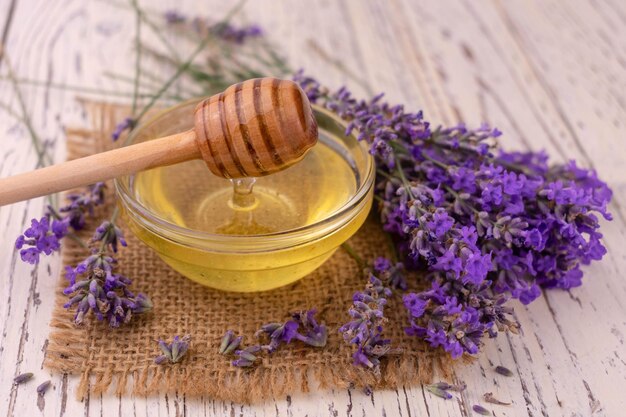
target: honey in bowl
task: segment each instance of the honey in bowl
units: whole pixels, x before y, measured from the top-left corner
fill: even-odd
[[[132,181],[134,194],[139,202],[158,217],[181,227],[214,234],[239,235],[256,235],[283,232],[310,225],[327,218],[346,204],[356,191],[358,174],[356,169],[346,157],[347,150],[331,142],[320,141],[301,161],[282,171],[264,177],[229,180],[213,175],[202,161],[197,160],[138,173]]]
[[[283,286],[305,276],[319,266],[362,225],[371,207],[374,170],[372,159],[364,145],[351,136],[344,136],[345,124],[325,110],[313,107],[319,130],[319,141],[301,161],[280,172],[257,178],[226,179],[213,175],[202,161],[198,160],[150,170],[116,180],[116,186],[127,222],[133,232],[173,268],[189,278],[204,285],[228,291],[261,291]],[[137,143],[193,126],[192,110],[196,102],[189,102],[167,111],[137,129],[128,142]]]

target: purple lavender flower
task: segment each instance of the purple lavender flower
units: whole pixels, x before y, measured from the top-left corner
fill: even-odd
[[[122,246],[126,248],[127,244],[124,238],[122,230],[113,223],[109,221],[104,221],[96,230],[94,235],[92,238],[92,243],[99,242],[105,242],[115,254],[118,249],[118,243]]]
[[[33,378],[33,373],[27,372],[28,373],[23,373],[19,375],[14,378],[14,384],[19,385],[28,381]]]
[[[356,101],[345,87],[331,94],[315,80],[299,72],[294,77],[312,101],[324,106],[348,122],[347,134],[354,132],[359,139],[368,143],[380,173],[376,186],[378,205],[384,229],[392,234],[407,267],[427,269],[432,286],[429,290],[404,296],[411,323],[408,332],[446,350],[456,357],[477,351],[484,333],[493,338],[499,330],[517,330],[517,324],[509,319],[511,310],[503,306],[507,299],[516,298],[525,303],[530,303],[541,294],[540,288],[571,288],[581,284],[582,274],[580,266],[602,258],[606,251],[601,242],[598,214],[610,221],[611,216],[606,209],[613,193],[594,171],[580,168],[573,162],[563,165],[550,166],[544,152],[508,152],[498,149],[496,139],[503,133],[485,124],[473,130],[462,124],[448,128],[432,128],[423,118],[422,112],[408,113],[401,107],[384,103],[380,94],[369,101]],[[369,356],[363,355],[358,361],[366,364]],[[374,268],[384,269],[387,265],[377,264]]]
[[[477,404],[472,406],[472,410],[478,414],[485,416],[489,416],[493,414],[488,410],[480,405]]]
[[[238,27],[228,23],[224,23],[222,24],[217,24],[211,28],[213,33],[221,38],[221,39],[238,44],[242,44],[249,39],[259,37],[263,35],[263,31],[259,25],[253,25]]]
[[[240,345],[243,339],[243,336],[235,337],[233,330],[228,330],[223,337],[219,349],[219,353],[225,355],[229,354],[235,351]]]
[[[117,141],[126,130],[131,131],[134,127],[136,122],[133,118],[129,117],[124,118],[121,122],[117,124],[111,135],[111,137],[113,141]]]
[[[261,27],[255,24],[239,27],[227,22],[213,22],[206,18],[198,16],[191,19],[175,10],[169,10],[164,13],[164,18],[167,24],[174,25],[189,22],[192,30],[203,36],[208,34],[212,34],[225,41],[237,44],[242,44],[252,38],[257,38],[263,36],[263,31]]]
[[[157,364],[162,364],[167,362],[172,363],[177,363],[184,357],[188,350],[191,339],[190,334],[183,337],[175,336],[170,344],[162,340],[157,341],[162,354],[158,356],[153,360]]]
[[[394,266],[387,258],[377,258],[373,270],[378,276],[371,271],[365,271],[369,276],[369,281],[363,291],[357,291],[353,296],[353,305],[348,312],[353,320],[340,327],[339,332],[343,334],[344,340],[356,347],[353,356],[354,364],[372,369],[375,374],[380,374],[380,358],[397,351],[391,347],[390,340],[383,337],[384,326],[387,320],[384,316],[384,308],[391,293],[391,286],[400,287],[404,284],[404,278],[398,279],[402,274],[402,269],[398,265]]]
[[[132,319],[133,315],[146,313],[152,309],[152,301],[142,293],[135,295],[129,288],[132,283],[131,279],[115,272],[117,265],[117,261],[109,252],[116,253],[118,241],[125,246],[121,232],[112,222],[105,221],[97,229],[91,241],[92,244],[99,244],[99,248],[93,250],[91,254],[74,268],[67,266],[65,275],[69,285],[63,292],[70,297],[64,308],[76,307],[74,322],[78,325],[82,324],[87,314],[92,311],[98,321],[106,320],[112,328],[119,327],[122,323],[127,323]]]
[[[184,22],[187,20],[186,16],[175,10],[169,10],[165,12],[164,17],[166,21],[166,23],[171,24],[175,24]]]
[[[233,366],[245,368],[250,367],[254,365],[258,358],[255,354],[261,351],[262,347],[258,345],[254,345],[247,348],[235,351],[235,354],[239,357],[231,362]]]
[[[30,227],[25,230],[23,234],[16,239],[15,246],[20,252],[21,259],[26,263],[37,264],[42,254],[49,255],[60,250],[60,240],[70,233],[70,229],[79,230],[84,227],[86,214],[92,214],[95,207],[103,203],[104,199],[104,183],[100,182],[88,187],[86,192],[67,195],[68,203],[57,211],[49,206],[44,216],[39,219],[32,219]]]
[[[51,381],[50,380],[46,380],[48,381],[45,381],[38,386],[36,390],[39,396],[44,396],[47,391],[51,385]]]
[[[322,347],[326,345],[327,339],[327,330],[326,326],[317,322],[315,318],[316,310],[314,309],[308,311],[293,313],[291,319],[283,323],[270,323],[263,325],[256,333],[257,338],[265,333],[270,339],[268,345],[261,345],[262,349],[270,353],[274,352],[281,344],[289,344],[294,340],[298,340],[310,346],[317,347]]]
[[[60,249],[60,241],[67,233],[67,224],[65,221],[53,220],[51,222],[49,216],[45,216],[38,220],[36,219],[31,219],[31,226],[25,230],[23,234],[18,237],[15,243],[15,248],[20,250],[21,259],[25,262],[32,264],[38,263],[41,254],[49,255]]]

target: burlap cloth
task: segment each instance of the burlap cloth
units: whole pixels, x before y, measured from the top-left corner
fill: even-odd
[[[119,252],[120,272],[134,280],[133,291],[148,293],[154,304],[153,312],[135,317],[130,325],[112,329],[90,316],[81,328],[73,324],[73,312],[62,307],[68,298],[61,293],[66,284],[65,278],[60,276],[45,363],[48,368],[63,373],[80,375],[81,381],[77,394],[80,399],[88,392],[95,394],[110,391],[120,395],[132,392],[140,396],[172,391],[189,396],[202,395],[217,399],[239,402],[251,402],[314,389],[357,387],[390,388],[430,381],[435,366],[442,366],[441,354],[428,349],[423,343],[404,334],[403,327],[408,323],[399,295],[392,298],[384,311],[389,320],[385,333],[404,352],[384,360],[380,378],[375,378],[370,371],[352,365],[352,346],[345,343],[337,329],[349,319],[347,312],[353,292],[364,287],[365,282],[355,262],[341,249],[316,271],[293,285],[268,292],[247,294],[222,292],[203,287],[185,278],[171,269],[153,252],[127,231],[128,246]],[[329,327],[328,344],[323,348],[312,348],[297,342],[282,347],[271,356],[263,356],[262,362],[253,369],[240,369],[232,366],[229,359],[217,353],[220,340],[227,328],[245,336],[244,343],[253,344],[255,331],[264,323],[285,320],[290,312],[317,307],[319,320]],[[107,104],[85,102],[91,125],[86,129],[68,129],[68,160],[102,151],[111,147],[110,133],[114,125],[127,114],[128,108]],[[371,218],[349,243],[364,259],[371,260],[383,254],[389,245],[377,222]],[[152,359],[160,353],[155,339],[188,334],[192,336],[190,351],[182,362],[172,365],[155,365]],[[64,239],[63,265],[75,265],[85,257],[86,251],[70,239]],[[83,236],[88,238],[97,224],[109,215],[114,203],[113,195],[109,195],[109,204],[97,212]]]

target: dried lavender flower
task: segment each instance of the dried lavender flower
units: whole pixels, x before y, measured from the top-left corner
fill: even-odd
[[[36,390],[39,396],[41,396],[45,395],[45,394],[51,385],[51,381],[50,380],[46,380],[48,381],[45,381],[38,386]]]
[[[134,315],[146,313],[152,309],[152,302],[145,294],[134,294],[129,288],[132,283],[131,279],[116,272],[117,264],[115,254],[118,249],[118,245],[127,246],[121,231],[112,221],[104,221],[96,230],[90,242],[94,247],[90,255],[75,267],[67,266],[65,276],[69,283],[64,292],[69,297],[69,301],[65,304],[66,308],[76,307],[74,322],[78,325],[82,324],[87,314],[91,311],[99,321],[106,320],[111,327],[118,327],[124,323],[128,323]]]
[[[21,384],[28,381],[33,377],[33,373],[27,372],[28,373],[23,373],[19,375],[14,378],[14,383],[17,385]]]
[[[310,346],[317,347],[323,347],[326,345],[328,333],[325,325],[317,322],[315,318],[316,310],[312,309],[307,311],[299,312],[293,314],[291,319],[283,323],[269,323],[262,326],[254,335],[258,337],[264,334],[269,337],[269,343],[262,346],[262,349],[270,353],[274,352],[281,344],[289,344],[293,340],[298,340]]]
[[[85,224],[85,216],[92,213],[95,207],[102,204],[104,200],[104,183],[100,182],[86,188],[83,193],[74,193],[67,196],[68,203],[57,211],[49,205],[43,217],[31,220],[31,226],[25,230],[23,234],[16,239],[15,248],[19,250],[21,259],[26,263],[37,264],[42,254],[49,255],[60,249],[60,240],[73,230],[81,230]]]
[[[495,367],[495,372],[501,375],[508,377],[512,377],[514,374],[512,371],[505,367],[500,365]]]
[[[133,129],[136,123],[134,119],[130,117],[126,117],[126,118],[121,121],[123,122],[118,123],[113,131],[111,135],[111,137],[113,141],[117,141],[121,136],[123,132],[127,130],[129,131]]]
[[[494,397],[492,392],[488,392],[483,395],[483,398],[486,402],[498,405],[509,405],[512,403],[508,402],[504,402],[499,400]]]
[[[479,414],[484,416],[488,416],[491,415],[491,412],[480,405],[473,405],[472,410],[473,408],[473,411]]]
[[[153,360],[157,364],[162,364],[166,362],[173,363],[177,363],[184,357],[188,350],[191,339],[190,334],[183,337],[175,336],[170,344],[162,340],[158,340],[158,345],[163,354],[158,356]]]
[[[229,354],[235,351],[240,345],[244,336],[235,337],[233,330],[228,330],[223,337],[221,343],[219,350],[219,353],[225,355]]]
[[[402,264],[393,265],[387,258],[378,258],[374,263],[373,268],[365,270],[365,274],[369,276],[369,281],[363,291],[357,291],[353,296],[353,304],[349,311],[352,320],[341,327],[339,331],[343,336],[345,341],[356,346],[353,356],[355,365],[370,368],[377,376],[380,371],[380,359],[387,355],[398,352],[398,349],[393,349],[390,344],[391,340],[383,338],[384,324],[388,321],[384,316],[384,307],[387,303],[387,298],[392,294],[391,287],[400,288],[406,285],[403,275],[403,268]]]
[[[444,389],[440,388],[438,384],[434,384],[432,385],[425,385],[426,390],[427,390],[432,394],[444,399],[450,399],[453,397],[452,396],[449,392]]]
[[[235,353],[238,357],[238,359],[236,359],[231,362],[233,366],[240,367],[250,367],[254,365],[258,358],[255,354],[261,351],[262,347],[258,345],[254,345],[247,348],[240,350],[236,350]]]

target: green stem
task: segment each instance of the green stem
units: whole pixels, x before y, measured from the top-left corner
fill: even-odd
[[[364,261],[348,243],[343,243],[341,246],[355,261],[359,266],[361,268],[365,268],[367,265]]]
[[[398,173],[399,177],[409,196],[412,200],[416,199],[412,192],[410,183],[408,181],[402,168],[401,162],[397,156],[395,156],[396,166]]]
[[[172,77],[169,78],[165,83],[155,94],[151,99],[146,106],[144,106],[137,116],[134,117],[135,123],[138,123],[141,118],[151,109],[158,100],[170,87],[187,69],[191,64],[198,54],[204,49],[211,39],[211,37],[206,37],[197,47],[184,63],[179,67]]]

